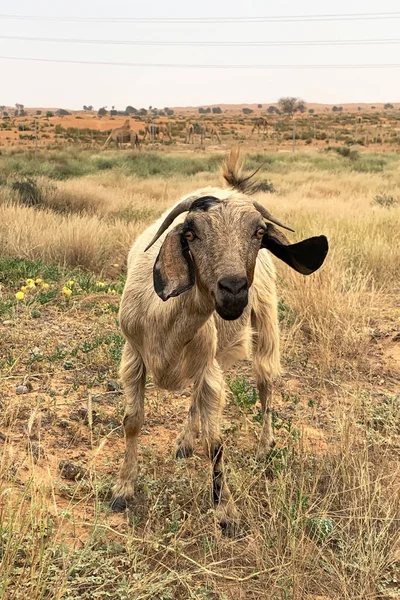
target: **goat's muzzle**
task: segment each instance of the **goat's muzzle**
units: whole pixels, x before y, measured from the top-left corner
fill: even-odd
[[[219,278],[217,285],[217,291],[215,295],[215,308],[220,317],[226,320],[234,320],[240,317],[248,303],[248,290],[249,286],[247,277],[242,275],[230,275]]]

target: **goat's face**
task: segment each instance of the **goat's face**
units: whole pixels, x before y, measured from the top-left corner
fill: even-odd
[[[184,211],[188,211],[184,222],[174,227],[167,235],[162,245],[153,269],[155,291],[163,301],[181,294],[196,284],[201,293],[213,301],[216,310],[221,317],[227,320],[233,320],[240,317],[248,302],[248,292],[253,281],[257,255],[261,248],[267,248],[274,254],[293,268],[303,274],[310,274],[321,266],[325,258],[328,248],[325,236],[314,237],[295,244],[290,244],[286,237],[265,218],[285,227],[260,205],[246,197],[234,195],[224,200],[209,196],[183,201],[169,213],[150,245],[168,228],[176,217]]]
[[[212,198],[195,201],[182,226],[181,234],[188,246],[195,269],[197,285],[201,291],[212,298],[217,312],[224,319],[231,320],[239,318],[248,302],[248,292],[253,280],[257,255],[266,230],[266,226],[260,214],[248,200],[239,200],[221,201]]]

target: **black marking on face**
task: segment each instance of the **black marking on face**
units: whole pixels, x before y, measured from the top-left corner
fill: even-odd
[[[206,197],[199,198],[193,202],[190,208],[190,212],[196,211],[203,212],[207,212],[211,207],[221,203],[224,201],[212,196],[204,196]]]

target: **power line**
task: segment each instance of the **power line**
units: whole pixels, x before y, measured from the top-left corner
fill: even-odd
[[[385,64],[305,64],[303,65],[297,64],[201,64],[167,63],[141,63],[121,62],[99,61],[89,61],[61,59],[54,59],[27,57],[22,57],[0,56],[0,60],[8,60],[38,62],[51,63],[58,63],[90,65],[114,66],[140,68],[177,68],[200,69],[276,69],[377,69],[400,68],[400,64],[391,63]]]
[[[237,17],[127,17],[67,16],[44,15],[40,16],[36,15],[28,15],[0,14],[0,19],[17,20],[72,22],[127,23],[165,23],[169,24],[190,23],[202,24],[215,23],[250,23],[283,22],[308,22],[331,21],[359,20],[396,19],[400,18],[400,12],[378,12],[376,13],[350,13],[318,15],[281,15]]]
[[[7,40],[60,43],[106,45],[158,46],[181,46],[224,47],[258,47],[267,46],[272,47],[277,46],[312,46],[373,45],[400,44],[400,39],[376,39],[354,40],[301,40],[293,41],[289,40],[267,41],[228,41],[178,41],[112,40],[84,39],[62,38],[34,37],[0,35],[0,39]]]

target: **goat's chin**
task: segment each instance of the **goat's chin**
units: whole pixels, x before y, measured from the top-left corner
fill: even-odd
[[[227,320],[229,321],[238,319],[243,313],[245,307],[244,306],[239,308],[233,309],[232,308],[228,310],[226,307],[216,304],[215,309],[217,313],[222,319]]]

